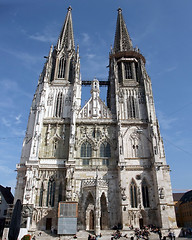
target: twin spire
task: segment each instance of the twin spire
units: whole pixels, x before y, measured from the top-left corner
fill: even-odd
[[[123,20],[122,10],[120,7],[118,10],[118,14],[116,26],[116,30],[115,37],[114,46],[113,50],[115,53],[123,51],[128,51],[133,50],[132,42],[129,36],[129,35],[124,19]],[[67,15],[59,37],[58,40],[57,45],[57,49],[59,50],[63,48],[70,50],[75,48],[74,38],[73,31],[72,16],[71,12],[72,10],[71,5],[68,9]]]

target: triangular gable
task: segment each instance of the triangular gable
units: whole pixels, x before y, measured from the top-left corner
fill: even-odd
[[[112,114],[108,107],[105,104],[99,97],[98,100],[97,104],[98,112],[97,116],[93,116],[93,103],[92,96],[85,105],[80,111],[78,115],[78,118],[88,119],[93,118],[104,119],[108,119],[112,118]]]

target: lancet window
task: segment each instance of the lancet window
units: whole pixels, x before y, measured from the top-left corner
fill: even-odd
[[[81,146],[81,158],[83,158],[83,165],[89,165],[89,158],[91,158],[92,154],[92,148],[90,143],[88,142],[84,142]]]
[[[55,117],[61,117],[62,109],[63,95],[60,91],[57,96],[56,103],[55,113]]]
[[[51,178],[48,183],[47,192],[47,201],[46,205],[49,206],[54,207],[55,195],[55,183],[54,179]]]
[[[63,199],[62,198],[63,186],[61,182],[59,186],[58,198],[58,202],[62,201]]]
[[[137,198],[137,187],[134,181],[132,181],[130,186],[130,190],[131,202],[131,207],[133,208],[137,208],[138,203]]]
[[[124,62],[124,67],[125,79],[132,79],[133,78],[132,71],[131,62]]]
[[[39,206],[43,206],[43,197],[44,187],[42,182],[41,186],[39,200]]]
[[[137,107],[135,98],[133,96],[129,96],[127,104],[128,106],[128,117],[131,118],[136,118],[137,116]]]
[[[111,155],[110,144],[107,142],[103,142],[100,146],[100,157],[104,157],[108,158],[112,156]]]
[[[150,207],[149,206],[149,196],[147,183],[144,181],[142,183],[142,194],[143,206],[146,208]]]
[[[106,158],[104,159],[103,160],[103,165],[108,165],[108,158],[112,157],[111,156],[111,152],[110,145],[108,142],[103,142],[100,146],[100,157],[102,158]]]
[[[59,61],[58,76],[58,78],[64,78],[65,76],[65,70],[66,60],[63,58],[62,57]]]

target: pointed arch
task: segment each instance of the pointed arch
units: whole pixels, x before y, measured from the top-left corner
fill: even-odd
[[[111,157],[111,151],[110,144],[109,143],[105,141],[106,142],[102,142],[100,145],[100,157],[107,157],[107,158]]]
[[[89,160],[92,156],[92,148],[91,144],[87,141],[86,141],[82,143],[81,146],[81,151],[80,155],[82,159],[83,157],[83,165],[89,165]]]
[[[148,185],[145,178],[144,178],[142,182],[142,196],[143,204],[144,208],[146,208],[150,207],[149,200],[149,194]]]
[[[106,197],[104,192],[103,192],[100,199],[101,211],[101,220],[100,218],[101,226],[101,230],[108,229],[108,215],[107,202]]]
[[[130,186],[130,193],[131,207],[133,208],[137,208],[138,204],[137,196],[138,198],[137,193],[137,186],[134,180],[132,179]]]
[[[55,195],[55,180],[52,178],[50,178],[48,183],[47,190],[47,199],[46,206],[54,207]]]
[[[63,96],[62,92],[59,92],[56,99],[55,113],[55,117],[61,117],[62,113],[63,98]]]
[[[58,78],[64,78],[65,76],[65,72],[66,60],[63,56],[62,59],[61,57],[59,61],[58,74]]]

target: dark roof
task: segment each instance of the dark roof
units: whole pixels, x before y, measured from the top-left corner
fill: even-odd
[[[13,204],[14,198],[11,192],[11,188],[10,187],[6,187],[6,188],[1,185],[0,186],[0,191],[8,204]]]
[[[173,193],[173,200],[175,201],[179,201],[185,193]]]
[[[187,192],[182,196],[181,201],[183,203],[188,202],[192,202],[192,190],[191,190]]]

